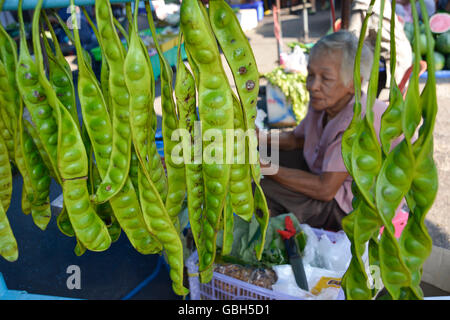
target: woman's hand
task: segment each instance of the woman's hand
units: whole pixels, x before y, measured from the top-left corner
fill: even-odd
[[[262,169],[266,168],[270,168],[271,166],[271,164],[269,160],[265,160],[260,157],[259,161],[260,163],[260,168]]]

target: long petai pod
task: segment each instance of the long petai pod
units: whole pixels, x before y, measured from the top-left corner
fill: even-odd
[[[367,286],[367,276],[362,258],[367,240],[371,237],[372,227],[366,228],[370,231],[368,235],[364,235],[361,223],[367,221],[372,226],[370,211],[364,217],[362,211],[366,209],[365,207],[370,210],[368,206],[364,206],[364,202],[355,181],[352,182],[353,202],[352,200],[353,210],[347,216],[342,219],[342,226],[351,243],[351,247],[352,257],[348,268],[343,277],[342,284],[347,299],[372,299],[372,293]],[[352,159],[353,155],[352,150],[362,122],[361,115],[361,75],[360,71],[362,50],[370,16],[371,16],[375,0],[371,0],[368,11],[363,21],[355,57],[354,70],[353,76],[355,89],[355,100],[352,120],[343,135],[342,142],[342,154],[345,166],[350,174],[352,174]]]
[[[0,60],[4,67],[4,71],[0,76],[1,85],[0,92],[1,116],[10,133],[13,138],[15,134],[18,113],[18,106],[20,102],[20,94],[16,84],[17,56],[17,48],[15,40],[8,33],[3,26],[0,26]],[[3,0],[0,4],[0,12],[3,6]],[[14,159],[12,156],[11,160],[14,164]],[[6,139],[5,143],[9,143]]]
[[[20,148],[19,155],[23,154],[23,164],[21,164],[20,169],[24,180],[24,184],[26,187],[28,198],[30,201],[30,206],[32,217],[35,223],[41,230],[45,230],[51,218],[51,214],[50,199],[49,199],[51,179],[49,171],[39,152],[38,148],[29,132],[24,126],[27,120],[23,119],[18,125],[17,144],[17,148]],[[19,112],[22,114],[23,110]]]
[[[211,266],[214,261],[216,252],[216,240],[221,216],[228,188],[231,165],[230,154],[227,153],[225,142],[226,130],[233,130],[233,104],[232,91],[222,65],[216,40],[198,2],[194,0],[184,0],[181,6],[181,29],[185,37],[185,44],[199,70],[198,101],[200,118],[202,125],[203,155],[203,170],[205,185],[205,205],[203,209],[205,217],[201,239],[201,244],[205,251],[199,255],[199,272],[205,270]]]
[[[427,54],[426,52],[427,66],[429,75],[425,86],[420,97],[420,108],[422,113],[423,123],[419,131],[419,138],[413,143],[413,151],[415,158],[415,162],[414,171],[412,175],[412,184],[406,198],[410,209],[410,216],[400,238],[400,245],[403,250],[405,262],[412,276],[412,290],[403,289],[402,294],[409,298],[414,298],[423,299],[423,293],[420,287],[423,264],[431,252],[432,241],[425,224],[425,217],[436,197],[438,186],[438,178],[436,166],[433,157],[433,133],[437,111],[437,104],[435,70],[435,62],[433,56],[433,38],[429,27],[427,10],[423,1],[421,0],[420,7],[424,17],[425,31],[427,42]]]
[[[11,88],[8,83],[8,77],[6,69],[4,64],[0,59],[0,134],[5,142],[10,159],[15,160],[14,155],[15,142],[14,141],[14,131],[17,130],[12,128],[12,123],[17,121],[17,117],[15,120],[10,117],[7,110],[7,105],[12,106],[12,103],[8,103],[3,94],[11,90]]]
[[[62,53],[52,27],[45,12],[43,10],[42,15],[52,35],[53,43],[55,50],[54,54],[46,35],[43,22],[41,27],[42,29],[43,37],[42,37],[46,53],[48,64],[48,73],[49,80],[59,100],[60,100],[64,107],[68,109],[75,122],[79,125],[79,121],[76,106],[75,88],[74,86],[72,72],[67,68],[68,64]]]
[[[17,69],[16,74],[17,84],[25,105],[29,112],[39,138],[51,164],[52,170],[55,174],[55,178],[60,185],[62,182],[57,167],[56,161],[57,155],[58,131],[56,116],[56,112],[49,103],[47,97],[44,92],[44,89],[39,81],[37,65],[31,56],[27,44],[23,17],[22,6],[23,0],[19,0],[19,5],[18,14],[20,25],[20,49]]]
[[[260,177],[259,153],[257,149],[255,125],[257,110],[256,106],[259,92],[259,74],[255,58],[251,47],[232,8],[224,1],[212,1],[209,5],[209,19],[212,30],[218,41],[230,68],[234,79],[242,108],[246,134],[248,138],[247,142],[248,162],[250,164],[252,177],[256,186],[254,197],[255,201],[252,207],[254,208],[257,220],[260,225],[261,233],[261,240],[257,247],[257,258],[260,260],[264,246],[269,216],[269,212],[265,197],[259,185]],[[244,219],[251,217],[248,213],[244,215]],[[236,199],[234,199],[234,205],[236,208]]]
[[[151,127],[151,122],[149,108],[152,107],[151,90],[150,86],[144,87],[140,84],[143,82],[149,83],[151,78],[151,70],[147,63],[137,30],[138,26],[137,22],[138,0],[136,3],[134,21],[132,25],[129,53],[125,62],[125,66],[126,82],[129,89],[132,94],[133,108],[131,112],[131,118],[133,130],[133,140],[139,160],[138,181],[141,206],[146,223],[149,228],[161,243],[166,254],[170,270],[169,274],[172,281],[172,287],[175,293],[184,296],[189,292],[183,285],[183,270],[184,266],[183,255],[183,247],[178,233],[166,209],[158,191],[149,174],[151,165],[147,160],[147,146],[145,142],[148,137],[148,133],[143,127],[145,125],[148,131]]]
[[[189,220],[194,242],[198,251],[200,247],[199,238],[201,232],[202,214],[202,208],[204,201],[204,185],[201,158],[201,150],[199,146],[197,127],[198,121],[196,105],[196,88],[195,79],[183,61],[181,54],[182,38],[182,32],[180,32],[178,42],[178,48],[177,71],[175,85],[175,94],[179,119],[179,128],[181,131],[183,141],[184,157],[186,172],[187,202],[188,208]]]
[[[176,153],[175,148],[178,144],[174,135],[179,126],[176,111],[176,106],[173,95],[173,72],[165,57],[163,52],[158,42],[149,1],[145,1],[149,26],[152,33],[155,44],[159,57],[161,69],[161,95],[162,117],[162,132],[164,143],[164,154],[167,171],[168,186],[167,197],[165,203],[168,212],[175,225],[179,228],[178,215],[180,213],[186,194],[185,167],[182,155]]]
[[[1,185],[0,194],[0,204],[6,213],[10,205],[12,193],[12,173],[11,168],[10,161],[7,150],[4,140],[0,136],[0,187]]]
[[[155,136],[156,134],[158,121],[154,106],[155,94],[155,82],[152,63],[146,46],[140,37],[139,38],[148,68],[150,72],[150,92],[149,109],[150,125],[148,130],[147,145],[147,153],[148,161],[151,165],[151,179],[158,191],[164,203],[166,201],[168,189],[168,181],[162,161],[162,160],[157,148]]]
[[[365,19],[363,20],[358,43],[358,48],[355,57],[355,61],[353,71],[353,77],[355,89],[355,94],[354,96],[355,100],[352,120],[351,120],[350,124],[344,133],[342,139],[342,155],[344,163],[348,172],[352,175],[352,149],[355,138],[357,134],[358,127],[361,121],[361,75],[360,71],[362,50],[370,16],[372,15],[375,0],[371,0]]]
[[[380,228],[380,220],[376,211],[366,204],[358,193],[357,185],[353,180],[352,185],[352,191],[354,196],[352,204],[354,209],[342,222],[343,229],[347,235],[351,243],[351,248],[352,256],[349,267],[343,277],[343,287],[347,300],[367,300],[372,299],[373,293],[368,286],[368,277],[366,273],[365,266],[362,257],[366,249],[366,244]]]
[[[248,222],[250,222],[252,218],[254,210],[254,205],[252,189],[252,181],[251,166],[248,162],[247,146],[246,139],[244,117],[241,104],[238,98],[233,93],[234,117],[234,131],[233,140],[234,138],[233,162],[231,166],[230,183],[231,204],[234,212],[243,219]]]
[[[396,82],[395,77],[391,77],[390,83],[389,106],[383,114],[381,119],[380,130],[380,141],[384,155],[387,156],[391,148],[391,144],[393,140],[401,135],[403,131],[402,128],[402,114],[404,110],[404,102],[402,94]],[[396,47],[395,36],[390,42],[390,53],[391,57],[390,66],[390,71],[391,75],[395,75],[396,65]],[[395,24],[396,16],[395,9],[396,1],[394,0],[391,3],[391,19],[390,30],[395,30]]]
[[[0,204],[0,255],[8,261],[13,262],[17,260],[19,255],[17,243],[13,233],[5,211]],[[2,139],[0,136],[0,140]]]
[[[137,29],[137,18],[132,26],[129,52],[125,60],[124,68],[125,80],[128,89],[130,93],[130,118],[132,138],[134,149],[142,169],[147,177],[150,178],[157,188],[160,195],[164,197],[167,186],[164,169],[160,158],[157,153],[153,127],[155,115],[153,105],[154,101],[153,80],[153,72],[147,60],[148,53],[142,44]],[[142,83],[150,84],[144,86],[143,87]]]
[[[43,90],[43,94],[47,97],[49,105],[55,112],[57,120],[57,167],[62,181],[62,185],[64,200],[69,217],[71,223],[78,239],[84,247],[92,251],[103,251],[110,247],[111,240],[106,227],[102,220],[98,217],[90,201],[87,186],[88,163],[85,149],[80,133],[74,120],[67,109],[59,101],[45,74],[43,66],[42,49],[40,43],[39,20],[43,0],[39,0],[33,15],[32,32],[33,43],[38,80]]]
[[[105,55],[102,41],[97,28],[93,22],[90,16],[84,7],[82,7],[82,10],[86,19],[91,27],[95,35],[100,47],[101,51],[102,61],[101,59],[100,83],[103,95],[108,108],[109,116],[111,115],[110,106],[110,98],[111,100],[109,89],[109,67]]]
[[[123,73],[124,57],[123,52],[120,47],[122,45],[113,24],[111,6],[109,2],[105,0],[99,0],[95,6],[99,33],[107,61],[110,68],[109,83],[111,98],[111,110],[113,134],[112,139],[112,151],[108,169],[103,180],[96,193],[95,201],[99,203],[105,202],[109,200],[121,190],[127,180],[130,167],[131,157],[131,132],[129,118],[129,95]]]
[[[95,77],[89,70],[88,66],[83,57],[79,55],[79,83],[78,81],[80,104],[84,123],[91,142],[96,161],[98,171],[100,178],[104,177],[108,169],[112,150],[113,140],[113,130],[112,125],[101,89]],[[109,201],[99,205],[100,210],[104,210],[106,205],[110,204],[115,218],[126,234],[130,242],[137,251],[143,254],[149,254],[159,252],[160,245],[146,227],[139,204],[137,193],[127,174],[127,179],[123,188],[114,196]],[[78,55],[82,52],[78,29],[74,29],[75,44]],[[95,188],[98,189],[101,184],[94,179]]]
[[[375,45],[372,68],[367,95],[366,110],[364,117],[358,126],[357,132],[352,147],[352,151],[351,164],[352,176],[358,187],[360,193],[366,203],[375,209],[374,195],[372,190],[377,175],[381,167],[382,159],[381,150],[373,124],[374,116],[372,109],[375,101],[378,83],[380,51],[381,49],[381,31],[383,20],[380,19],[378,25],[378,31]],[[385,0],[380,0],[380,12],[384,12],[384,8]]]
[[[202,210],[205,203],[205,189],[203,178],[203,170],[196,171],[192,176],[189,176],[192,166],[197,166],[201,168],[202,164],[202,146],[201,123],[198,119],[197,110],[195,110],[195,118],[198,120],[191,131],[191,148],[193,142],[193,148],[190,159],[187,154],[183,154],[185,161],[193,160],[192,162],[186,166],[187,182],[187,186],[189,189],[190,180],[196,181],[197,188],[202,188],[201,192],[197,189],[196,195],[202,198],[194,207],[201,207],[201,212],[197,212],[191,225],[192,233],[196,228],[199,234],[201,234],[204,224],[207,223],[207,217]],[[187,55],[189,65],[192,71],[195,83],[195,87],[199,88],[199,70],[189,51],[188,47],[185,46],[185,51]],[[213,266],[212,264],[207,268],[200,272],[200,283],[207,283],[211,281],[213,274]],[[198,255],[202,257],[204,247],[199,237],[196,243]],[[177,109],[179,113],[180,121],[180,128],[184,127],[183,120],[183,108],[177,105]],[[178,83],[182,82],[183,76],[179,74],[181,70],[177,68],[177,75]],[[188,193],[188,207],[189,205],[189,197],[194,197]],[[194,112],[193,110],[189,113],[194,117]],[[181,89],[175,87],[176,91],[180,92]],[[180,30],[180,37],[184,37]],[[184,103],[180,101],[180,106]],[[191,87],[188,84],[186,88]],[[178,95],[175,98],[180,99]],[[179,50],[181,50],[181,46],[180,44]],[[187,115],[185,119],[189,119]]]

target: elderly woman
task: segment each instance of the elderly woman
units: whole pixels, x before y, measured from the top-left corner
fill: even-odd
[[[272,175],[265,175],[261,182],[272,216],[289,212],[294,213],[301,223],[306,223],[313,227],[336,231],[342,229],[341,221],[352,209],[351,177],[344,164],[341,152],[342,136],[350,123],[353,115],[354,97],[353,69],[358,43],[358,39],[349,31],[340,31],[321,38],[311,50],[308,65],[307,88],[310,95],[310,103],[307,115],[294,130],[280,133],[277,147],[275,138],[269,134],[265,138],[271,146],[268,150],[278,147],[280,151],[279,171]],[[373,59],[373,55],[367,47],[363,47],[360,72],[362,81],[368,80]],[[384,102],[376,100],[374,107],[374,128],[379,133],[381,116],[387,107]],[[362,115],[366,113],[366,94],[362,91]],[[261,142],[264,133],[260,132],[259,137]],[[261,168],[269,166],[261,162]]]

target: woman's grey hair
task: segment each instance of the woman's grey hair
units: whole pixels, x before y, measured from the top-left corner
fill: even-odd
[[[338,50],[342,51],[341,72],[341,78],[345,85],[348,85],[353,78],[353,72],[356,54],[358,46],[358,38],[352,33],[341,29],[340,31],[329,34],[320,39],[310,50],[310,57],[317,54],[326,52],[333,55]],[[362,79],[364,85],[369,79],[371,71],[373,59],[373,55],[372,51],[368,45],[364,44],[362,49],[361,56],[360,72]]]

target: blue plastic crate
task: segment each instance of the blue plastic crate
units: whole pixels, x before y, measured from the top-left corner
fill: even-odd
[[[435,75],[436,79],[450,79],[450,70],[437,70],[439,71],[435,71]],[[428,76],[428,72],[425,71],[420,77],[422,79],[427,79]]]
[[[232,8],[247,9],[256,9],[257,11],[257,20],[259,21],[263,19],[264,15],[264,6],[263,1],[255,1],[251,3],[237,4],[231,5]]]

